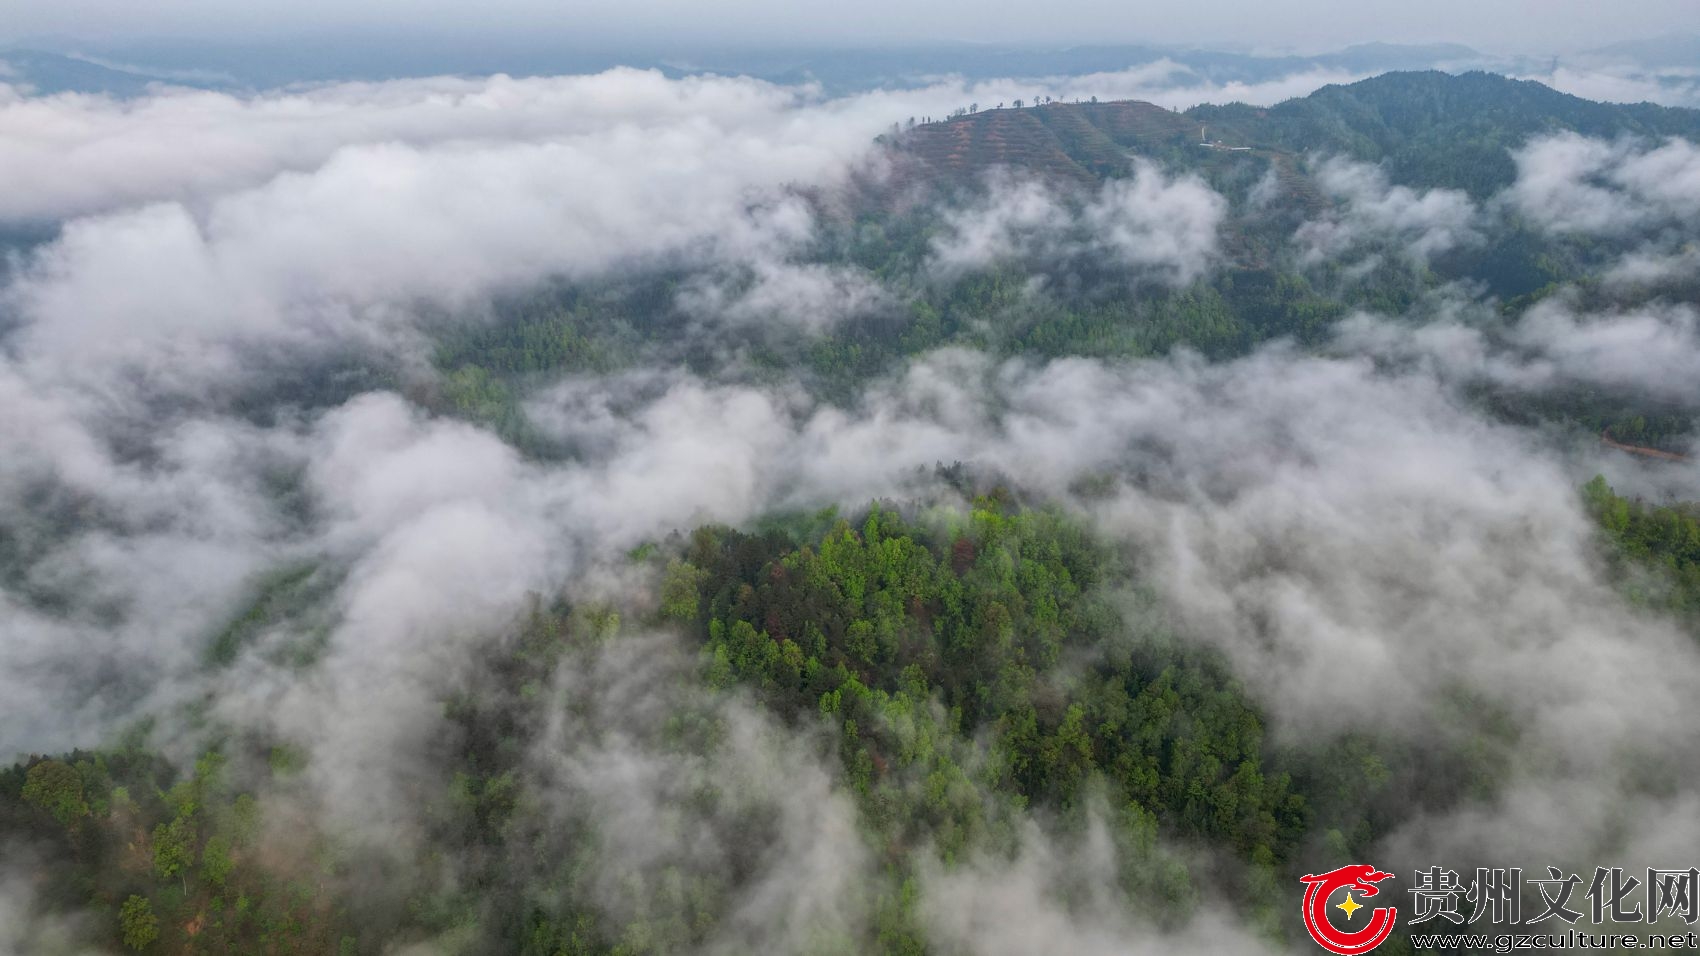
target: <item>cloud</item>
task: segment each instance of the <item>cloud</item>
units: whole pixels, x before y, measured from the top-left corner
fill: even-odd
[[[1275,168],[1271,166],[1251,189],[1247,192],[1247,203],[1252,210],[1261,210],[1267,208],[1279,198],[1283,192],[1279,176]]]
[[[1700,316],[1689,306],[1649,306],[1627,312],[1580,316],[1560,302],[1548,302],[1531,309],[1512,331],[1509,339],[1549,365],[1555,376],[1565,383],[1595,383],[1620,390],[1679,401],[1695,399],[1691,378],[1700,365]]]
[[[1258,80],[1224,80],[1201,74],[1198,70],[1165,57],[1123,70],[1064,76],[1049,76],[978,81],[966,85],[964,95],[983,106],[998,102],[1029,101],[1037,94],[1065,102],[1077,100],[1142,100],[1176,111],[1207,103],[1244,103],[1266,106],[1307,95],[1329,84],[1344,84],[1363,79],[1370,74],[1308,67]]]
[[[688,303],[700,310],[743,321],[800,315],[806,327],[883,304],[867,277],[795,261],[814,229],[813,213],[790,188],[828,189],[870,161],[873,136],[895,118],[964,101],[969,92],[952,84],[821,101],[811,90],[715,76],[669,80],[654,72],[622,69],[585,77],[409,80],[247,96],[165,89],[131,102],[93,96],[11,97],[0,104],[0,175],[33,185],[0,200],[0,220],[66,220],[62,236],[25,259],[4,300],[25,328],[18,334],[46,377],[103,376],[112,364],[195,393],[210,375],[241,378],[244,348],[364,347],[380,352],[410,349],[410,312],[423,302],[453,306],[552,276],[580,277],[679,260],[748,268],[748,287]],[[1082,202],[1080,227],[1098,250],[1167,281],[1187,283],[1208,267],[1224,205],[1201,181],[1145,168]],[[1002,254],[998,244],[976,250],[966,235],[955,258]],[[1004,224],[1017,233],[1055,231],[1017,219]],[[1031,194],[1028,215],[1048,200]],[[1168,76],[1167,67],[1129,82]]]
[[[801,952],[828,942],[862,939],[880,878],[863,837],[855,805],[822,760],[825,749],[808,728],[787,729],[745,700],[710,693],[693,676],[696,660],[672,635],[635,635],[570,654],[558,671],[547,726],[530,756],[533,784],[545,807],[537,846],[526,846],[517,867],[540,867],[547,875],[595,850],[566,889],[577,898],[543,899],[544,905],[567,908],[589,897],[615,934],[633,920],[646,919],[663,934],[677,928],[686,939],[658,940],[666,948],[680,948],[703,929],[707,938],[689,949],[700,953]],[[708,927],[701,922],[703,884],[726,886],[728,910]],[[712,725],[691,750],[678,746],[681,725]],[[588,824],[595,843],[574,838]]]
[[[1074,840],[1059,839],[1028,823],[1014,859],[983,857],[953,869],[935,867],[924,873],[920,910],[932,940],[941,953],[1014,956],[1052,948],[1085,956],[1157,953],[1271,953],[1279,950],[1208,906],[1179,929],[1160,925],[1157,900],[1129,898],[1120,887],[1120,875],[1129,862],[1127,848],[1116,846],[1103,816],[1093,815],[1084,833]]]
[[[2,294],[10,326],[0,380],[15,442],[0,471],[14,502],[49,488],[64,504],[120,516],[101,568],[138,546],[128,525],[146,522],[159,549],[177,542],[205,549],[218,571],[192,582],[146,585],[147,596],[178,595],[196,625],[170,627],[166,600],[148,626],[180,643],[160,660],[182,660],[211,617],[232,605],[247,575],[303,542],[264,499],[268,477],[236,464],[245,455],[278,475],[300,468],[316,424],[290,422],[261,433],[223,418],[233,395],[299,376],[315,364],[351,355],[405,368],[426,346],[413,327],[420,307],[463,306],[550,275],[585,276],[646,263],[693,260],[726,277],[681,300],[688,309],[733,322],[795,321],[806,328],[890,305],[869,276],[796,260],[814,230],[814,211],[786,187],[829,184],[863,161],[870,133],[928,97],[958,99],[949,87],[819,102],[808,91],[716,77],[668,80],[653,72],[617,70],[595,76],[529,80],[448,78],[328,87],[247,97],[167,90],[127,103],[89,96],[9,97],[0,108],[0,163],[15,180],[28,182],[4,217],[76,217],[16,269]],[[1106,188],[1082,213],[1112,255],[1176,282],[1195,274],[1211,248],[1219,201],[1201,184],[1143,170],[1135,181]],[[36,568],[95,573],[90,535]],[[167,455],[178,436],[207,444],[197,459]],[[39,621],[42,649],[62,639],[61,625]]]
[[[72,917],[52,912],[40,905],[36,874],[38,870],[26,868],[22,861],[29,860],[32,854],[20,847],[10,846],[5,854],[6,864],[0,871],[0,954],[42,953],[63,954],[67,956],[92,956],[100,951],[81,944],[89,918],[80,915]]]
[[[1199,637],[1221,643],[1249,684],[1295,734],[1350,724],[1401,735],[1449,718],[1437,707],[1460,692],[1482,694],[1514,709],[1526,728],[1571,727],[1583,711],[1597,740],[1629,746],[1646,699],[1680,701],[1700,674],[1693,647],[1670,626],[1629,616],[1593,567],[1591,529],[1574,494],[1577,476],[1560,454],[1539,450],[1525,433],[1460,409],[1452,387],[1424,371],[1382,372],[1358,358],[1313,359],[1273,350],[1218,367],[1187,361],[1118,365],[1069,359],[1042,366],[988,364],[968,354],[945,353],[911,368],[901,382],[870,394],[854,415],[823,408],[800,428],[806,451],[775,460],[809,462],[803,473],[821,491],[872,493],[898,482],[905,467],[962,456],[1001,469],[1021,485],[1058,495],[1083,474],[1144,475],[1108,504],[1094,505],[1100,529],[1124,529],[1140,542],[1159,584]],[[1570,331],[1535,323],[1521,344]],[[1556,735],[1546,742],[1576,758],[1582,753]],[[1584,346],[1551,344],[1558,355]]]
[[[594,75],[520,79],[500,75],[476,80],[447,77],[338,85],[244,96],[169,88],[132,101],[76,94],[0,99],[0,176],[34,186],[0,200],[0,220],[70,218],[150,202],[171,201],[192,204],[261,185],[286,172],[311,173],[346,148],[386,146],[423,153],[442,147],[493,150],[501,144],[557,144],[565,151],[594,149],[597,139],[618,150],[609,131],[623,131],[627,149],[648,141],[650,162],[679,169],[716,158],[703,144],[738,129],[773,139],[764,159],[779,165],[804,153],[845,155],[860,149],[881,124],[875,117],[864,127],[844,112],[832,124],[812,123],[810,112],[793,110],[808,92],[745,79],[702,77],[671,80],[654,71],[618,69]]]
[[[290,522],[266,504],[266,486],[271,469],[287,457],[289,437],[227,422],[199,421],[167,425],[149,439],[146,461],[114,449],[111,438],[80,422],[50,395],[35,394],[0,367],[0,390],[11,391],[9,441],[0,475],[0,535],[6,541],[0,605],[8,624],[0,660],[14,680],[0,703],[0,750],[12,754],[66,749],[99,741],[143,713],[166,710],[182,699],[183,685],[174,678],[196,667],[219,619],[231,614],[249,577],[290,554]]]
[[[372,138],[378,141],[337,145],[320,164],[190,200],[159,201],[71,220],[58,239],[31,254],[3,294],[21,327],[13,332],[26,374],[46,383],[82,378],[102,389],[141,379],[191,395],[253,374],[252,351],[309,355],[328,349],[405,354],[418,346],[410,327],[421,304],[471,311],[490,296],[557,276],[580,278],[671,263],[755,264],[758,282],[727,311],[771,319],[808,296],[822,305],[853,288],[874,300],[866,282],[789,263],[814,231],[814,212],[787,189],[794,183],[828,188],[864,160],[872,132],[842,106],[797,109],[793,93],[750,81],[664,79],[630,70],[559,81],[443,81],[455,95],[437,94],[434,82],[329,88],[294,106],[306,124],[328,113],[326,140]],[[294,128],[290,97],[211,101],[212,120],[196,118],[197,95],[163,96],[133,107],[61,99],[29,103],[30,111],[95,111],[89,124],[114,123],[166,153],[162,176],[190,166],[200,132],[221,137],[246,126]],[[92,160],[121,184],[148,180],[123,172],[146,163],[105,155]],[[158,136],[171,122],[169,110],[182,110],[190,127],[179,136]],[[200,162],[244,168],[209,145]],[[190,175],[196,189],[218,190],[219,177]],[[121,191],[78,200],[97,205],[129,198]],[[419,126],[413,143],[380,137]],[[32,181],[52,178],[33,168],[19,171]]]
[[[1445,807],[1412,807],[1384,849],[1389,856],[1455,845],[1436,834],[1502,828],[1504,853],[1540,846],[1565,860],[1584,851],[1642,854],[1654,833],[1609,816],[1565,817],[1562,807],[1642,806],[1651,825],[1677,825],[1686,806],[1630,784],[1617,769],[1651,752],[1686,786],[1695,755],[1680,730],[1700,684],[1700,651],[1672,623],[1635,613],[1601,578],[1575,484],[1591,467],[1462,405],[1458,387],[1428,367],[1382,367],[1359,354],[1312,358],[1279,347],[1216,366],[1197,360],[1006,362],[963,350],[931,354],[844,407],[820,403],[789,387],[713,384],[674,370],[578,378],[537,399],[540,423],[571,441],[572,459],[528,463],[479,428],[425,418],[395,395],[365,395],[270,438],[271,446],[300,457],[313,525],[303,547],[345,567],[324,655],[304,671],[245,655],[227,677],[204,678],[141,638],[154,627],[182,635],[219,620],[216,601],[197,606],[176,588],[205,569],[184,567],[181,544],[84,569],[160,604],[115,629],[91,619],[59,625],[57,660],[85,658],[99,632],[176,684],[212,680],[221,719],[298,741],[311,756],[307,775],[333,823],[404,838],[415,824],[402,793],[424,778],[441,695],[470,678],[467,662],[523,608],[527,591],[578,593],[637,541],[705,521],[740,522],[772,509],[918,493],[915,474],[939,461],[974,460],[1045,498],[1072,503],[1101,534],[1126,545],[1183,637],[1218,648],[1271,719],[1277,738],[1297,745],[1360,730],[1419,745],[1458,745],[1503,719],[1520,734],[1500,791]],[[831,783],[755,716],[735,716],[728,761],[658,750],[645,738],[646,712],[690,704],[645,667],[668,667],[665,644],[639,642],[562,676],[567,696],[594,709],[566,713],[538,757],[607,831],[614,875],[719,866],[725,831],[714,816],[673,821],[673,795],[705,773],[741,797],[731,807],[781,807],[756,850],[759,863],[725,928],[727,950],[857,920],[815,891],[845,886],[827,849],[791,835],[853,832],[835,798],[793,800],[770,779],[829,795]],[[1048,925],[1086,949],[1144,932],[1119,901],[1058,902],[1046,875],[1082,865],[1069,850],[1037,843],[1014,866],[980,865],[936,875],[924,886],[931,929],[945,948],[992,948]],[[155,477],[170,486],[218,478],[238,497],[247,480],[234,444],[224,454],[186,458]],[[1585,325],[1531,325],[1520,345],[1592,356]],[[1240,931],[1206,923],[1155,946],[1227,945]],[[236,508],[232,520],[252,562],[266,543]],[[1547,793],[1552,813],[1516,816],[1513,798]],[[1092,475],[1109,477],[1108,489],[1080,501],[1069,490]],[[193,520],[186,506],[163,529]],[[8,721],[21,737],[41,728]]]
[[[1138,274],[1174,285],[1188,284],[1207,272],[1218,254],[1219,231],[1227,211],[1227,201],[1195,175],[1169,177],[1147,161],[1139,161],[1131,178],[1108,180],[1097,192],[1081,197],[1064,196],[1045,183],[995,175],[987,181],[985,193],[974,204],[945,214],[945,230],[932,241],[932,266],[943,278],[1020,259],[1039,265],[1078,256],[1103,257]]]
[[[799,260],[782,248],[741,257],[736,263],[689,281],[676,299],[682,309],[690,314],[730,325],[771,329],[787,327],[819,332],[849,317],[893,312],[898,298],[865,269]],[[802,214],[805,227],[810,224],[806,209]]]
[[[1681,138],[1650,145],[1627,139],[1611,143],[1568,132],[1532,141],[1513,154],[1519,177],[1504,195],[1511,208],[1543,229],[1559,233],[1584,233],[1615,236],[1690,219],[1700,210],[1700,147]]]
[[[1561,65],[1545,73],[1524,74],[1518,78],[1536,80],[1557,90],[1591,100],[1616,103],[1650,103],[1679,108],[1700,108],[1700,75],[1689,69],[1648,69],[1628,62],[1624,64]]]
[[[24,310],[46,334],[81,337],[91,330],[74,322],[125,321],[147,331],[181,332],[206,327],[282,327],[297,318],[422,299],[455,303],[477,293],[558,273],[584,276],[635,260],[689,251],[712,240],[731,256],[808,231],[807,221],[745,215],[745,191],[778,182],[784,172],[750,170],[742,157],[723,152],[710,166],[664,160],[651,178],[633,172],[667,144],[614,136],[589,153],[550,145],[454,148],[428,153],[388,145],[345,151],[313,174],[284,177],[258,189],[220,198],[200,220],[182,206],[166,205],[71,224],[62,240],[45,250],[15,289]],[[576,185],[597,181],[594,191]]]
[[[1467,307],[1415,327],[1366,315],[1353,316],[1339,326],[1336,339],[1342,347],[1399,363],[1419,365],[1453,387],[1487,384],[1530,393],[1554,393],[1567,388],[1583,387],[1649,399],[1677,407],[1693,404],[1692,374],[1700,365],[1700,337],[1695,310],[1687,305],[1652,304],[1592,313],[1580,310],[1568,297],[1558,296],[1537,303],[1511,324],[1503,324],[1481,309]]]
[[[1408,258],[1420,262],[1457,247],[1478,243],[1483,239],[1477,228],[1478,211],[1467,195],[1459,190],[1444,189],[1416,190],[1409,187],[1392,185],[1380,167],[1333,156],[1316,167],[1315,179],[1324,192],[1342,204],[1337,212],[1322,219],[1304,223],[1294,237],[1304,249],[1303,260],[1310,264],[1338,257],[1367,243],[1395,244]]]
[[[1137,269],[1150,269],[1173,284],[1184,285],[1204,274],[1217,252],[1219,230],[1227,209],[1227,201],[1194,175],[1168,179],[1152,165],[1139,163],[1132,177],[1107,181],[1095,202],[1086,206],[1081,217],[1095,239],[1118,260]]]
[[[657,71],[619,68],[592,75],[551,77],[434,77],[371,83],[354,82],[244,95],[166,88],[127,101],[86,93],[27,97],[0,85],[0,178],[32,185],[0,197],[0,222],[60,220],[156,202],[185,203],[194,213],[219,196],[258,187],[286,173],[313,173],[344,150],[385,146],[425,154],[441,149],[497,151],[501,145],[551,144],[569,156],[624,145],[634,152],[609,159],[628,163],[634,155],[659,174],[712,171],[720,160],[749,165],[751,176],[769,170],[776,182],[813,178],[827,168],[852,161],[892,122],[911,115],[943,115],[957,106],[1030,97],[1036,88],[1059,99],[1143,99],[1178,108],[1201,102],[1276,102],[1360,76],[1329,72],[1289,74],[1263,84],[1215,83],[1172,61],[1161,60],[1114,73],[972,82],[950,76],[930,85],[826,100],[811,86],[783,86],[747,78],[704,76],[669,78]],[[556,183],[585,182],[564,171]]]
[[[934,238],[932,247],[935,263],[947,273],[971,270],[1013,259],[1031,250],[1045,248],[1070,227],[1072,216],[1049,187],[1037,180],[996,177],[989,181],[987,193],[976,206],[946,214],[946,232]]]
[[[394,394],[373,394],[356,399],[326,415],[303,437],[305,489],[320,520],[311,556],[340,569],[343,575],[317,664],[309,672],[253,654],[224,678],[217,711],[236,726],[255,728],[302,748],[312,758],[307,771],[330,819],[375,839],[406,840],[418,815],[401,789],[432,772],[421,761],[441,719],[440,699],[469,678],[474,653],[510,624],[530,593],[552,592],[571,566],[567,545],[553,538],[546,517],[555,505],[536,473],[493,435],[460,423],[426,420]]]
[[[1642,287],[1656,286],[1669,282],[1689,281],[1700,274],[1700,247],[1690,243],[1683,249],[1673,252],[1661,252],[1652,248],[1645,248],[1628,253],[1603,273],[1601,281],[1616,292]]]

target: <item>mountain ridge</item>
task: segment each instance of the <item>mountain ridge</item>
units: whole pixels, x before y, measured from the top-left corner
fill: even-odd
[[[1337,154],[1384,164],[1393,181],[1414,186],[1460,188],[1481,199],[1516,178],[1510,151],[1536,135],[1566,131],[1609,140],[1625,136],[1677,136],[1700,139],[1700,110],[1653,105],[1601,103],[1561,92],[1539,83],[1476,71],[1456,75],[1433,70],[1386,73],[1349,84],[1334,84],[1266,108],[1242,103],[1198,106],[1179,113],[1141,100],[1056,103],[982,110],[912,127],[892,139],[898,153],[946,182],[971,180],[1003,165],[1066,181],[1089,183],[1126,171],[1135,157],[1190,168],[1221,166],[1225,147],[1285,163],[1308,153]]]

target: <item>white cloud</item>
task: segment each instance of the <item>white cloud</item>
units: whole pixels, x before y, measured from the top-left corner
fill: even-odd
[[[1477,229],[1478,211],[1463,191],[1447,189],[1416,190],[1409,187],[1392,185],[1380,167],[1335,156],[1322,162],[1314,173],[1321,189],[1342,204],[1337,213],[1303,224],[1294,237],[1304,248],[1303,258],[1308,264],[1336,258],[1367,242],[1393,243],[1414,261],[1425,262],[1434,255],[1483,240]]]
[[[1338,70],[1308,68],[1257,81],[1214,80],[1183,64],[1164,58],[1123,70],[1076,75],[978,81],[965,87],[967,99],[986,108],[994,103],[1011,103],[1018,98],[1029,103],[1036,94],[1067,102],[1078,100],[1140,100],[1178,111],[1206,103],[1244,103],[1267,106],[1309,94],[1326,85],[1352,83],[1369,75]]]
[[[1561,65],[1545,73],[1525,75],[1518,78],[1532,79],[1563,92],[1595,101],[1630,104],[1648,102],[1679,108],[1700,108],[1700,72],[1690,69],[1647,69],[1631,63],[1622,64]]]
[[[1654,146],[1627,139],[1612,143],[1568,132],[1532,141],[1514,154],[1519,177],[1504,195],[1511,207],[1537,225],[1554,232],[1618,235],[1688,219],[1700,212],[1700,146],[1675,138]]]
[[[696,926],[702,902],[671,897],[660,889],[705,879],[723,887],[735,877],[735,898],[693,951],[702,953],[803,952],[825,939],[859,940],[866,928],[878,879],[853,803],[823,760],[813,727],[787,728],[738,696],[718,697],[690,680],[696,657],[669,635],[636,635],[572,654],[558,671],[548,723],[528,759],[546,812],[538,847],[527,846],[516,866],[540,866],[554,885],[560,863],[586,851],[586,842],[567,836],[588,820],[596,836],[596,865],[578,870],[573,899],[542,899],[543,905],[595,902],[609,925],[617,929],[646,918],[656,927]],[[676,740],[681,724],[713,720],[718,731],[684,752]]]
[[[1691,306],[1655,304],[1598,313],[1584,313],[1562,295],[1538,303],[1509,325],[1501,325],[1483,309],[1468,309],[1419,326],[1361,315],[1351,317],[1337,329],[1337,340],[1344,348],[1407,364],[1416,364],[1450,385],[1490,384],[1530,392],[1553,392],[1582,385],[1679,406],[1694,402],[1693,376],[1700,367],[1700,320]]]
[[[1016,179],[997,174],[989,180],[987,193],[976,206],[946,214],[947,231],[934,238],[932,248],[935,263],[947,274],[981,268],[1046,248],[1071,226],[1071,213],[1048,186],[1035,179]]]
[[[1661,252],[1654,248],[1644,248],[1628,253],[1603,273],[1602,279],[1609,288],[1621,290],[1658,285],[1665,282],[1691,280],[1700,275],[1700,244],[1691,243],[1682,249],[1671,252]]]
[[[933,866],[922,880],[921,912],[932,941],[941,953],[1010,956],[1053,950],[1090,956],[1161,954],[1272,953],[1278,950],[1229,917],[1209,899],[1192,919],[1179,928],[1158,926],[1159,904],[1153,900],[1130,899],[1118,886],[1126,852],[1113,844],[1106,822],[1096,814],[1076,840],[1061,840],[1029,824],[1023,829],[1020,847],[1013,860],[994,856],[976,859],[953,869]]]
[[[933,239],[933,269],[946,278],[974,269],[1020,260],[1038,265],[1077,256],[1102,257],[1143,275],[1175,285],[1186,285],[1208,271],[1217,257],[1220,227],[1227,211],[1227,201],[1196,176],[1169,177],[1148,162],[1140,161],[1129,178],[1107,180],[1097,192],[1077,198],[1064,195],[1040,181],[993,174],[977,203],[945,214],[946,230]]]
[[[461,308],[492,293],[558,275],[579,277],[672,260],[768,264],[745,310],[774,312],[791,295],[833,295],[821,275],[780,268],[788,251],[812,235],[813,214],[786,191],[789,183],[830,186],[870,149],[870,131],[840,106],[794,110],[792,94],[747,80],[666,81],[648,72],[620,71],[595,77],[556,81],[486,81],[482,107],[452,96],[437,115],[410,98],[432,102],[432,83],[323,91],[378,112],[356,128],[377,137],[401,121],[379,107],[403,114],[423,108],[433,122],[467,121],[461,135],[423,144],[384,142],[339,146],[320,165],[189,202],[162,202],[71,221],[60,239],[34,253],[4,295],[26,326],[16,336],[41,380],[92,377],[111,384],[115,367],[190,390],[246,374],[236,354],[250,348],[407,347],[409,312],[420,301]],[[527,124],[500,117],[509,97],[523,116],[527,95],[568,116],[577,127],[570,135],[513,141],[477,137],[479,123]],[[196,132],[162,137],[168,119],[118,112],[118,121],[152,131],[152,146],[187,162]],[[288,103],[215,100],[220,109],[258,112],[223,118],[232,127],[266,123]],[[138,110],[192,107],[162,98]],[[190,177],[198,188],[217,188],[216,177]],[[638,101],[629,117],[611,100]],[[309,101],[308,118],[330,106]]]
[[[1132,178],[1108,180],[1095,200],[1084,208],[1082,218],[1094,240],[1122,262],[1136,268],[1152,270],[1174,284],[1184,285],[1204,274],[1217,254],[1220,227],[1227,211],[1227,201],[1196,176],[1168,178],[1150,164],[1139,163]]]
[[[654,71],[619,69],[595,75],[529,79],[444,77],[376,83],[355,83],[245,97],[172,88],[129,101],[79,94],[0,100],[0,177],[33,184],[30,190],[11,190],[0,202],[0,219],[60,219],[154,201],[203,202],[212,197],[257,186],[284,172],[312,172],[347,147],[388,145],[423,152],[452,145],[490,149],[504,143],[556,143],[568,148],[619,130],[632,142],[648,142],[656,151],[647,158],[656,165],[686,166],[715,158],[704,154],[702,137],[765,126],[775,149],[767,158],[778,163],[800,151],[849,153],[877,129],[841,115],[839,125],[813,124],[809,112],[792,111],[805,92],[747,80],[706,77],[671,80]]]

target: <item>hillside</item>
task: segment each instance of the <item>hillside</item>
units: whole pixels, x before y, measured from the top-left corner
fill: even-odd
[[[1313,151],[1384,163],[1394,182],[1464,189],[1479,199],[1510,183],[1516,174],[1508,151],[1535,135],[1565,131],[1607,139],[1623,136],[1700,138],[1700,111],[1641,104],[1626,105],[1595,102],[1555,91],[1541,84],[1484,73],[1451,74],[1429,71],[1390,73],[1353,84],[1331,86],[1267,109],[1240,104],[1196,107],[1180,114],[1146,102],[1050,103],[1034,107],[985,110],[913,128],[900,136],[898,150],[933,175],[947,181],[971,180],[998,165],[1029,170],[1054,179],[1090,182],[1125,171],[1132,155],[1205,171],[1248,159],[1247,154],[1200,148],[1201,136],[1231,146],[1249,146],[1256,157],[1290,173],[1290,159]]]
[[[1569,131],[1596,138],[1683,136],[1700,138],[1700,111],[1639,104],[1598,103],[1554,90],[1542,84],[1485,73],[1449,74],[1431,71],[1416,73],[1392,73],[1343,86],[1330,86],[1262,112],[1242,106],[1196,108],[1188,113],[1202,120],[1242,125],[1255,141],[1293,150],[1339,152],[1367,161],[1385,162],[1393,179],[1413,185],[1461,188],[1480,198],[1510,183],[1516,174],[1508,152],[1533,136]]]
[[[1099,103],[1049,103],[1033,107],[988,109],[912,128],[899,139],[898,150],[935,174],[951,180],[971,180],[994,167],[1013,167],[1064,180],[1088,182],[1125,172],[1132,155],[1189,157],[1200,137],[1200,124],[1184,115],[1147,102],[1119,101]]]

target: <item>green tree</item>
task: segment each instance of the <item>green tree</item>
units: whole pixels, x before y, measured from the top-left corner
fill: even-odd
[[[668,565],[662,584],[660,600],[662,615],[685,622],[694,621],[698,613],[699,590],[708,573],[687,562],[675,560]]]
[[[124,944],[138,951],[145,948],[159,937],[158,920],[148,899],[138,895],[132,895],[123,904],[120,911],[120,921]]]
[[[158,824],[152,833],[154,867],[163,878],[182,875],[193,862],[196,835],[192,819],[186,816],[177,816],[170,824]]]
[[[76,820],[89,814],[89,808],[85,798],[81,776],[74,767],[57,760],[41,760],[28,770],[22,796],[25,801],[49,813],[62,825],[69,826]]]
[[[234,867],[230,841],[221,834],[208,839],[202,853],[202,873],[213,885],[223,887]]]

